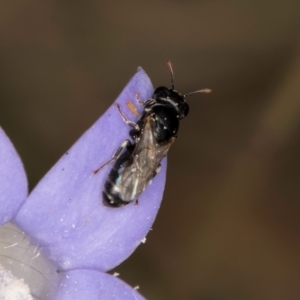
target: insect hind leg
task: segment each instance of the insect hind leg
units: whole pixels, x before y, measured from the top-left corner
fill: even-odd
[[[123,150],[127,147],[131,145],[131,143],[129,139],[125,140],[117,150],[114,155],[113,155],[111,159],[110,159],[102,165],[97,169],[93,171],[93,173],[94,175],[98,173],[99,171],[112,162],[118,159],[120,156]]]
[[[161,168],[161,164],[159,164],[156,168],[153,174],[153,178],[160,172]]]

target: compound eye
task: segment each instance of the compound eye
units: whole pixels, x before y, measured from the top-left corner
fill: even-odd
[[[181,111],[180,118],[180,119],[186,117],[188,115],[189,111],[189,107],[187,103],[184,103],[180,108],[180,113]]]
[[[185,107],[185,116],[187,116],[189,112],[189,107],[187,104]]]

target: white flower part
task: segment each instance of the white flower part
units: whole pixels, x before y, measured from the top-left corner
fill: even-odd
[[[10,271],[5,269],[0,264],[0,299],[3,300],[33,300],[28,285],[24,283],[23,279],[19,279],[13,275]]]
[[[25,300],[34,298],[35,299],[45,299],[51,292],[56,290],[58,278],[57,267],[42,255],[42,248],[31,244],[28,238],[23,231],[11,223],[8,223],[0,227],[0,235],[1,239],[0,248],[0,300],[7,300],[11,299],[18,300]],[[28,285],[32,297],[21,297],[24,289],[20,284],[17,284],[18,281],[22,281],[24,285]],[[8,290],[12,290],[10,294],[2,287],[7,283],[8,278],[11,278],[9,288]],[[7,276],[10,271],[11,273],[11,277]],[[20,286],[20,293],[18,294],[18,288]],[[9,298],[6,294],[9,295],[14,295]]]

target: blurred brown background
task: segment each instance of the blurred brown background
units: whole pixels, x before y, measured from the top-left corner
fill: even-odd
[[[166,62],[170,58],[174,65],[176,89],[186,92],[205,87],[213,88],[213,94],[189,98],[190,114],[181,124],[178,140],[170,152],[167,184],[163,204],[146,244],[141,246],[126,262],[115,270],[132,286],[139,285],[141,293],[149,299],[201,299],[205,300],[236,299],[300,299],[300,193],[299,188],[300,170],[300,49],[299,45],[300,5],[299,1],[139,1],[63,1],[0,1],[0,123],[12,140],[23,159],[32,188],[47,171],[72,144],[110,105],[139,66],[144,68],[155,85],[171,85]]]

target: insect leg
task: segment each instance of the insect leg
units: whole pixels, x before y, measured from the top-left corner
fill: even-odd
[[[155,170],[153,176],[154,177],[160,172],[161,168],[161,164],[159,164]]]
[[[137,103],[141,104],[139,105],[144,105],[145,103],[145,101],[142,101],[140,98],[140,93],[138,92],[134,93],[136,94],[136,99]]]
[[[125,140],[117,150],[114,155],[113,155],[111,159],[110,159],[105,163],[99,167],[99,168],[94,171],[93,172],[94,175],[103,168],[107,165],[116,160],[119,158],[123,150],[130,145],[131,145],[131,144],[130,140],[126,139],[128,140]]]
[[[143,102],[140,98],[140,95],[137,91],[136,93],[136,100],[139,104],[144,106],[149,105],[156,103],[156,100],[155,99],[151,99],[144,101]]]
[[[140,131],[140,127],[135,123],[127,119],[127,118],[123,113],[121,110],[120,105],[117,103],[115,104],[124,122],[128,125],[134,128],[135,130]]]

